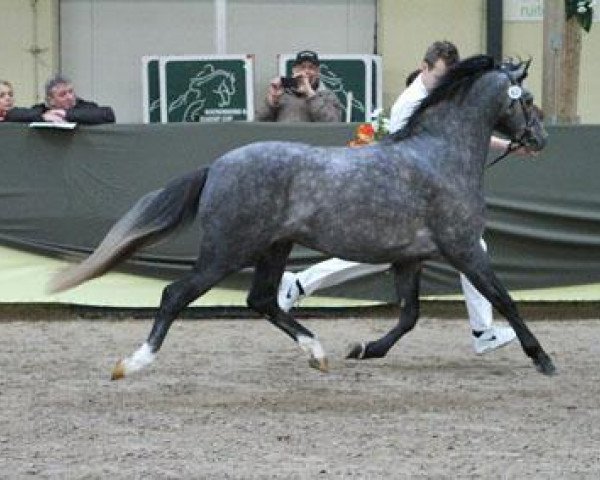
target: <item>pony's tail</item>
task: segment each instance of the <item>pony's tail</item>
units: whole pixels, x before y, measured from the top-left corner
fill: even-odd
[[[163,188],[146,194],[113,226],[93,253],[82,262],[59,271],[51,280],[47,288],[50,293],[60,292],[74,287],[90,279],[100,276],[126,259],[143,246],[154,243],[163,237],[171,233],[178,227],[185,225],[194,219],[197,213],[200,195],[207,177],[208,168],[206,167],[172,180]]]

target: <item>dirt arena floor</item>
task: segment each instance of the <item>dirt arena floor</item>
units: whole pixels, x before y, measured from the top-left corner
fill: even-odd
[[[361,479],[442,478],[531,479],[600,479],[600,320],[537,321],[528,323],[555,362],[559,373],[553,377],[540,376],[516,343],[482,358],[472,354],[466,321],[426,318],[383,359],[364,362],[343,360],[343,352],[350,341],[376,338],[395,323],[394,319],[355,319],[308,319],[303,322],[318,334],[330,356],[330,374],[323,374],[309,368],[305,357],[287,337],[263,320],[185,320],[175,323],[156,362],[145,371],[117,383],[108,379],[115,359],[131,353],[149,333],[151,320],[1,321],[0,327],[0,478],[105,479]]]

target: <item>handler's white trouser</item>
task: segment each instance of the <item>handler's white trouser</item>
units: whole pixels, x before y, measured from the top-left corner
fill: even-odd
[[[332,258],[316,264],[296,274],[306,296],[311,295],[314,291],[336,285],[360,277],[384,271],[390,269],[390,264],[370,264],[348,261],[337,258]],[[471,330],[482,331],[491,327],[493,317],[491,305],[468,280],[464,275],[460,273],[460,279],[470,322]],[[487,246],[482,238],[480,242],[483,248],[487,251]]]
[[[491,327],[493,316],[492,307],[488,300],[478,291],[462,273],[460,273],[460,280],[468,313],[471,329],[475,331],[484,331]],[[483,249],[487,252],[487,246],[482,237],[479,242]]]

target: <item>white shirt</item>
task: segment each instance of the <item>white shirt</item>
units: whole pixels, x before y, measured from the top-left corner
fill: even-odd
[[[401,129],[406,123],[409,117],[422,101],[428,94],[428,92],[422,80],[422,74],[419,74],[416,78],[400,95],[392,106],[390,114],[390,119],[389,132],[393,133]]]

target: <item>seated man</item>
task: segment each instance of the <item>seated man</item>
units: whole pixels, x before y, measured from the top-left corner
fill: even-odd
[[[271,80],[264,103],[258,110],[256,114],[256,121],[285,122],[340,122],[342,115],[342,106],[334,93],[323,86],[320,81],[320,62],[316,52],[305,50],[298,53],[292,67],[293,86],[282,85],[281,77],[276,77]]]
[[[57,74],[46,82],[45,89],[46,101],[29,108],[13,108],[6,115],[6,121],[21,122],[39,122],[43,121],[57,123],[72,122],[91,125],[115,122],[115,116],[112,108],[105,106],[99,106],[93,102],[86,101],[76,96],[72,82],[64,76]]]

